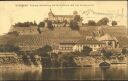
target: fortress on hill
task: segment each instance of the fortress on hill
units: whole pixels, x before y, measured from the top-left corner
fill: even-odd
[[[75,21],[75,16],[79,17],[81,20],[78,22],[79,26],[82,26],[82,18],[78,13],[77,11],[73,11],[73,14],[71,15],[57,15],[53,13],[51,9],[50,8],[50,12],[48,14],[48,20],[51,20],[53,22],[53,26],[56,27],[62,27],[67,26],[65,27],[69,26],[70,21],[74,19]]]
[[[71,15],[57,15],[53,13],[51,9],[50,8],[50,12],[48,14],[48,18],[47,19],[52,21],[54,27],[63,27],[67,26],[65,27],[69,26],[70,21],[74,19],[75,21],[75,17],[79,17],[80,19],[78,23],[80,27],[81,25],[82,27],[82,18],[78,13],[77,11],[73,11],[73,14]]]
[[[57,15],[52,12],[52,10],[50,10],[50,12],[48,14],[48,18],[44,19],[46,20],[50,20],[55,28],[53,31],[49,30],[46,26],[48,25],[45,23],[45,27],[41,29],[42,33],[40,35],[39,32],[37,30],[38,27],[34,26],[26,27],[12,27],[14,28],[10,31],[13,32],[15,31],[20,35],[16,37],[14,41],[15,41],[15,45],[16,45],[23,49],[22,50],[26,51],[33,50],[40,48],[46,45],[51,45],[53,48],[53,52],[65,52],[80,51],[82,50],[84,46],[88,46],[90,47],[95,51],[99,50],[101,48],[106,47],[113,48],[117,48],[119,47],[119,43],[118,39],[114,36],[113,31],[110,32],[110,29],[100,29],[100,27],[81,27],[79,31],[80,32],[71,30],[68,26],[69,26],[69,22],[75,18],[75,16],[79,17],[80,19],[78,23],[80,27],[81,26],[82,26],[82,18],[79,14],[78,16],[78,12],[76,11],[73,12],[73,15]],[[117,32],[116,36],[118,34]]]
[[[60,28],[61,27],[69,27],[70,23],[71,20],[75,20],[79,22],[77,22],[80,28],[82,25],[82,18],[78,13],[77,11],[73,11],[73,14],[71,15],[57,15],[53,13],[51,9],[50,10],[48,14],[48,17],[44,19],[45,27],[46,29],[47,25],[47,22],[45,21],[49,20],[52,21],[52,24],[54,28],[59,27]],[[23,35],[26,34],[24,35],[29,34],[38,34],[37,27],[36,26],[26,27],[21,27],[13,26],[11,30],[9,31],[11,32],[15,31],[19,33],[21,35]],[[68,28],[64,28],[66,29]],[[77,20],[78,19],[80,20]]]

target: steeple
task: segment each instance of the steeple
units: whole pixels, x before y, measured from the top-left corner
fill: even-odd
[[[78,15],[78,12],[77,11],[73,11],[73,15]]]
[[[50,7],[50,10],[48,14],[50,16],[54,16],[53,12],[52,11]]]

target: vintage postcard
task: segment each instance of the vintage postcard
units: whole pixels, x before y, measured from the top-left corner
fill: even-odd
[[[42,81],[51,80],[128,80],[128,20],[127,1],[36,1],[38,2],[32,1],[0,1],[0,80],[26,80],[24,81],[31,80],[44,80]]]

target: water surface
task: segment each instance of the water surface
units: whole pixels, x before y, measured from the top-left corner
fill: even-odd
[[[77,68],[73,68],[57,69],[50,69],[34,70],[28,70],[30,71],[26,70],[5,70],[7,71],[0,70],[0,80],[128,80],[128,66],[123,67],[121,66],[111,66],[110,68],[106,69],[102,69],[98,67],[91,67]]]

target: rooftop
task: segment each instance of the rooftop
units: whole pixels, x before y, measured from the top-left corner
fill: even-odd
[[[79,44],[104,44],[104,43],[93,38],[91,39],[81,38],[83,39],[81,39],[76,43]]]
[[[110,35],[106,33],[106,34],[98,38],[98,40],[101,40],[99,41],[104,40],[115,40],[115,38]]]
[[[73,15],[54,15],[54,17],[66,17],[73,18]]]

